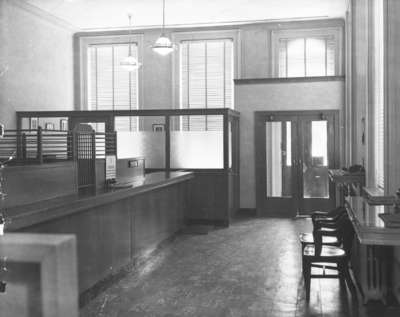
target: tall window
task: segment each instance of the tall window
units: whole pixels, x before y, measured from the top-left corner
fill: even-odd
[[[234,72],[233,61],[233,41],[230,39],[219,39],[217,40],[200,40],[182,41],[180,44],[180,106],[183,109],[198,108],[233,108],[233,76]],[[222,130],[222,116],[191,116],[183,118],[181,128],[184,130]]]
[[[385,119],[384,98],[384,28],[383,5],[383,0],[374,0],[374,9],[373,7],[374,14],[373,18],[374,36],[374,40],[373,81],[373,93],[374,121],[374,157],[375,185],[384,190],[384,151],[385,153],[384,144]]]
[[[335,75],[335,57],[336,43],[333,36],[325,36],[327,37],[304,38],[280,39],[279,42],[279,77],[297,77],[320,76],[331,76]]]
[[[123,59],[127,57],[130,53],[137,58],[138,52],[137,44],[127,44],[101,44],[89,45],[88,50],[88,106],[89,110],[134,110],[138,109],[138,71],[130,72],[122,68],[120,64]],[[138,127],[137,117],[119,117],[118,122],[115,122],[116,130],[123,131],[136,131]]]
[[[342,65],[342,27],[334,27],[315,29],[293,30],[280,30],[272,32],[273,58],[273,67],[274,72],[273,76],[280,77],[301,77],[324,76],[335,76],[341,74]]]

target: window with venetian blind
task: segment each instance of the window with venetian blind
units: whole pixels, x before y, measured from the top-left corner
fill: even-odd
[[[373,92],[374,124],[373,128],[374,146],[374,157],[375,185],[379,188],[384,189],[384,184],[385,180],[384,175],[384,154],[385,150],[384,143],[385,126],[384,87],[384,27],[383,4],[383,0],[374,0],[373,7],[374,14],[373,17],[373,35],[374,39],[373,68],[373,77],[372,81],[373,85]]]
[[[138,109],[138,71],[129,72],[120,65],[121,61],[131,53],[136,59],[138,54],[138,49],[136,44],[128,44],[122,43],[120,44],[96,44],[88,46],[88,106],[89,110],[134,110]],[[138,131],[138,122],[136,117],[117,117],[114,128],[118,131]]]
[[[180,106],[182,109],[203,108],[233,108],[233,76],[234,72],[233,59],[233,39],[219,39],[217,40],[192,40],[180,42]],[[184,116],[181,121],[181,129],[187,131],[222,130],[222,116]]]
[[[274,76],[283,78],[288,77],[334,76],[340,75],[342,50],[341,43],[342,33],[341,28],[321,28],[323,29],[301,30],[281,30],[272,32],[273,58],[273,62]]]

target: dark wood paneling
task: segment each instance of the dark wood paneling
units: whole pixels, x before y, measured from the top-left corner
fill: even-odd
[[[76,166],[74,162],[69,162],[43,164],[39,165],[17,166],[7,166],[4,170],[4,176],[5,180],[4,185],[7,198],[4,202],[4,207],[21,205],[75,193],[77,188],[76,179]]]
[[[135,257],[146,257],[156,247],[159,242],[164,240],[182,228],[184,220],[184,214],[187,204],[187,184],[178,184],[175,186],[166,188],[165,190],[158,190],[144,195],[134,203],[135,209],[133,216],[132,223],[134,235],[134,251]]]
[[[138,259],[142,260],[162,242],[171,236],[182,228],[188,205],[188,195],[189,179],[184,179],[166,186],[156,187],[152,190],[137,193],[131,196],[100,205],[90,206],[81,211],[27,227],[18,229],[23,232],[50,233],[71,233],[76,235],[77,240],[79,290],[81,294],[102,281],[124,269],[127,265],[131,265],[133,260]]]
[[[204,220],[212,222],[215,221],[220,222],[222,221],[229,225],[229,214],[228,207],[229,209],[228,180],[228,176],[226,172],[204,173],[198,172],[192,182],[191,187],[191,204],[190,211],[187,216],[188,221],[200,220],[204,222]]]
[[[110,274],[116,273],[120,268],[130,262],[131,254],[131,250],[130,246],[131,240],[131,228],[130,224],[131,208],[129,200],[125,199],[112,204],[105,205],[97,209],[99,227],[97,244],[101,246],[98,251],[97,259],[100,259],[98,266],[98,273],[101,278],[104,278]]]

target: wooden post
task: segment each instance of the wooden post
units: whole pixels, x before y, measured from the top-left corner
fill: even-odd
[[[22,136],[21,150],[22,156],[22,160],[25,162],[27,159],[27,142],[26,133],[23,133]],[[18,155],[16,156],[19,158],[21,158],[20,156],[21,156],[21,155]]]
[[[42,138],[42,128],[39,126],[37,130],[37,159],[41,165],[43,163]]]

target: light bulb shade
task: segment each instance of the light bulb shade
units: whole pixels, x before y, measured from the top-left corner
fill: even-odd
[[[173,44],[169,38],[163,34],[157,39],[157,40],[155,43],[152,48],[154,52],[164,56],[169,54],[174,51],[175,48]]]
[[[139,67],[140,69],[141,64],[142,63],[138,62],[136,58],[130,55],[123,59],[120,63],[121,67],[128,71],[133,71],[138,69]]]

